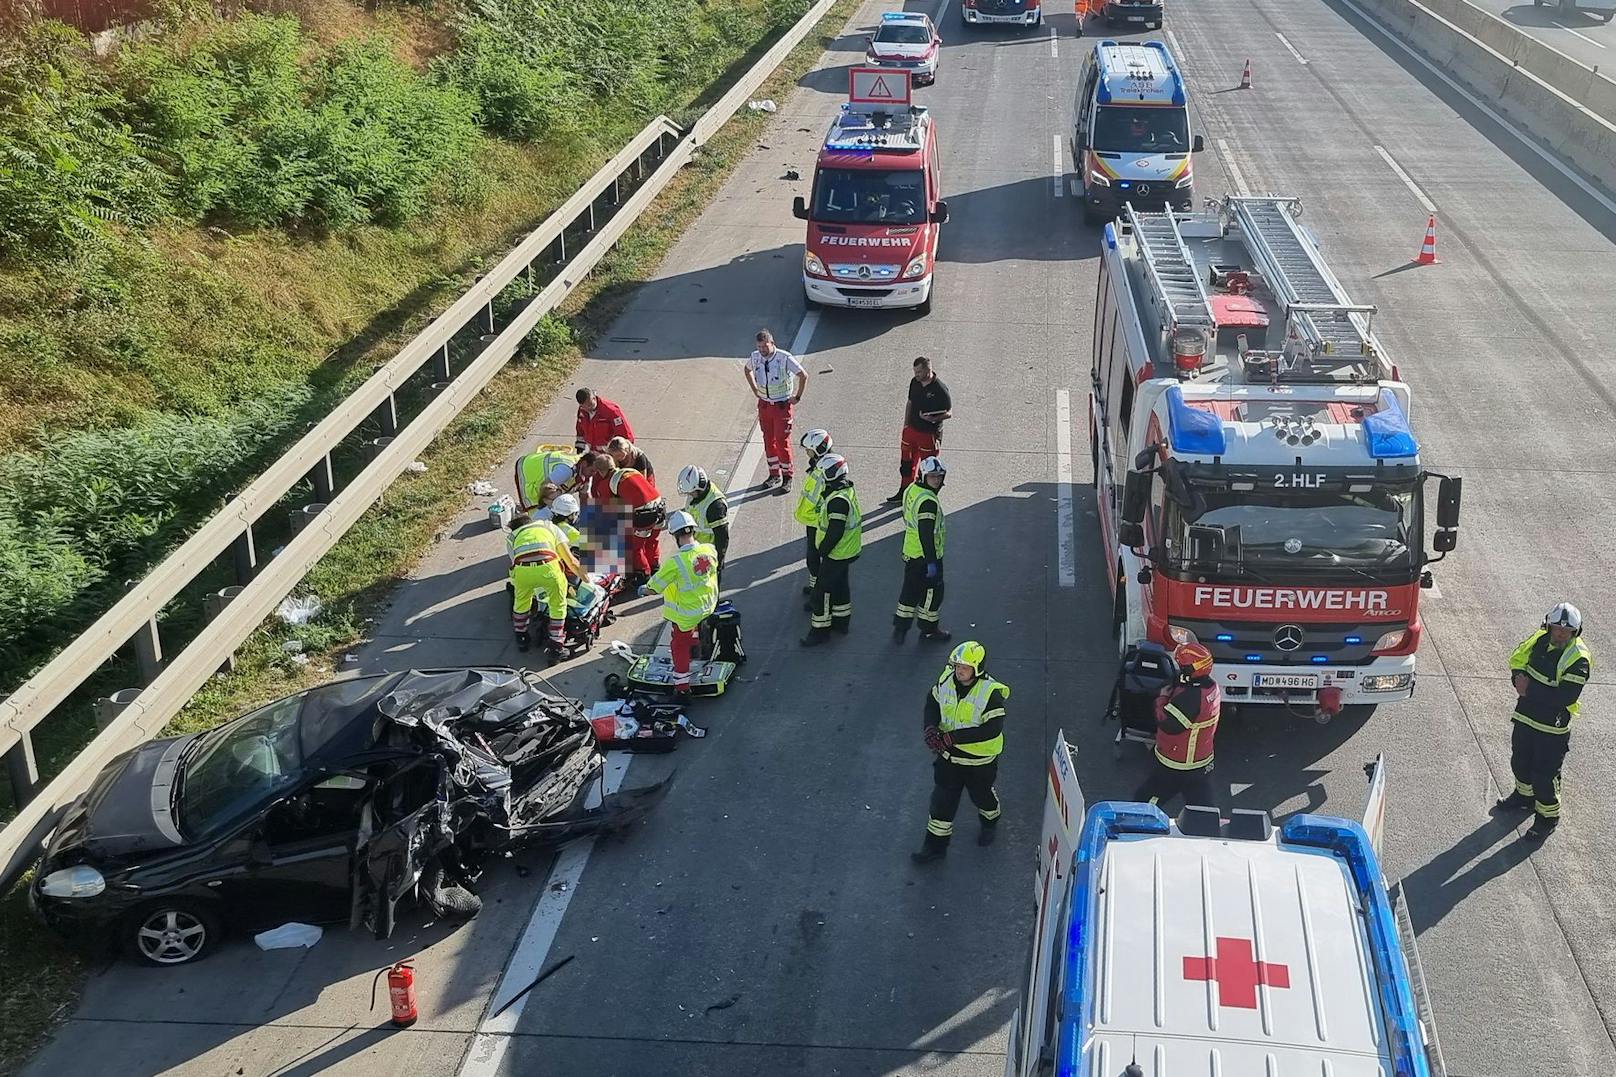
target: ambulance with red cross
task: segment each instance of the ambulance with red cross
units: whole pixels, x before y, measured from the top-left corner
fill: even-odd
[[[914,308],[929,313],[940,230],[950,214],[942,197],[939,148],[935,124],[927,108],[912,104],[909,71],[855,66],[850,73],[850,97],[830,123],[817,159],[810,195],[794,199],[793,214],[807,223],[803,269],[804,294],[810,304],[847,308]]]
[[[1187,807],[1175,821],[1151,804],[1109,801],[1086,807],[1070,747],[1060,733],[1050,763],[1044,827],[1035,880],[1036,916],[1025,990],[1010,1029],[1005,1077],[1138,1077],[1183,1074],[1443,1077],[1445,1068],[1401,885],[1387,886],[1378,857],[1384,823],[1385,777],[1381,759],[1369,766],[1370,790],[1363,823],[1302,812],[1276,826],[1264,811]]]

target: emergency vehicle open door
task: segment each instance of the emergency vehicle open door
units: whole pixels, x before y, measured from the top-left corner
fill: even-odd
[[[1059,944],[1065,909],[1071,890],[1073,857],[1086,815],[1086,803],[1075,772],[1075,754],[1060,731],[1049,763],[1042,839],[1037,853],[1035,926],[1022,1004],[1012,1019],[1005,1077],[1022,1077],[1039,1072],[1041,1054],[1053,1047],[1058,1019],[1059,966],[1065,951]]]

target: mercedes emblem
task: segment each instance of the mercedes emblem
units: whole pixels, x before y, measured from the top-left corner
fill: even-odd
[[[1136,189],[1137,194],[1142,197],[1149,196],[1151,189],[1148,184],[1141,184]]]
[[[1287,553],[1294,554],[1301,552],[1303,545],[1300,539],[1292,537],[1285,540],[1283,547]]]
[[[1304,639],[1304,633],[1300,626],[1292,624],[1285,624],[1276,629],[1273,636],[1275,645],[1279,650],[1287,652],[1295,651],[1302,646]]]
[[[871,268],[867,265],[861,265],[858,269],[858,276],[863,279],[869,279],[871,276]]]

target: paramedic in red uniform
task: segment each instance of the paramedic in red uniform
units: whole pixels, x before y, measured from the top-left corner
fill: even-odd
[[[634,437],[632,428],[619,405],[598,395],[589,387],[578,388],[575,395],[578,405],[576,424],[575,451],[582,453],[589,451],[604,452],[612,439],[620,437],[632,442]],[[607,494],[605,480],[597,479],[590,485],[590,498],[597,503],[603,503]]]
[[[913,362],[914,375],[909,385],[904,426],[900,438],[900,486],[897,492],[885,500],[890,504],[902,503],[906,489],[913,483],[917,466],[921,460],[937,456],[940,451],[940,428],[943,421],[951,417],[951,399],[947,386],[934,374],[929,357],[919,356]]]
[[[1212,678],[1213,656],[1203,644],[1190,643],[1179,646],[1173,656],[1179,668],[1178,682],[1163,689],[1154,704],[1157,723],[1152,771],[1132,799],[1163,806],[1182,793],[1186,806],[1219,806],[1211,779],[1215,736],[1220,716],[1221,692]]]
[[[792,482],[792,451],[791,436],[795,404],[801,400],[808,381],[808,375],[796,357],[776,346],[770,330],[760,330],[756,336],[756,348],[743,369],[743,375],[758,402],[758,415],[769,472],[764,488],[779,487],[782,491],[789,490]]]
[[[608,492],[614,501],[626,507],[632,513],[626,545],[628,576],[626,582],[631,589],[644,585],[660,565],[659,539],[666,522],[666,505],[652,479],[635,469],[617,467],[610,457],[600,453],[594,460],[595,474],[605,479]]]

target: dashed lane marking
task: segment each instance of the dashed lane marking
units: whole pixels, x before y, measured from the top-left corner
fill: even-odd
[[[1301,65],[1306,66],[1309,62],[1291,43],[1284,34],[1276,31],[1275,36],[1281,43],[1293,56]]]
[[[1075,587],[1075,542],[1070,421],[1070,396],[1067,389],[1059,389],[1056,393],[1057,457],[1057,542],[1059,557],[1059,581],[1061,588]]]
[[[1383,146],[1375,145],[1374,149],[1414,195],[1423,206],[1429,214],[1437,214],[1437,209],[1434,203]]]
[[[1228,175],[1234,193],[1240,197],[1247,197],[1250,193],[1250,189],[1239,167],[1234,154],[1226,140],[1218,137],[1215,141],[1219,156]]]
[[[1052,188],[1054,197],[1059,198],[1063,197],[1065,192],[1065,175],[1062,151],[1062,139],[1059,133],[1052,135],[1053,150],[1052,161]]]

